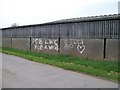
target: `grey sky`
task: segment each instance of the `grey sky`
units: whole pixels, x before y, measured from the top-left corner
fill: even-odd
[[[120,0],[0,0],[0,28],[7,27],[11,26],[13,23],[17,23],[20,25],[38,24],[63,19],[75,18],[80,17],[92,16],[110,14],[117,14],[118,12],[118,1]]]

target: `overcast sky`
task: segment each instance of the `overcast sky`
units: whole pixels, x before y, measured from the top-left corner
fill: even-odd
[[[118,1],[120,0],[0,0],[0,28],[6,27],[10,27],[13,23],[18,23],[20,26],[23,25],[37,24],[54,21],[56,20],[65,19],[81,17],[92,16],[100,15],[117,14],[118,12]]]

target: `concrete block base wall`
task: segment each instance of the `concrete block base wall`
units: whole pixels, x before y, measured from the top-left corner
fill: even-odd
[[[104,39],[60,39],[60,40],[57,38],[2,38],[2,46],[5,47],[10,47],[19,49],[28,50],[39,52],[46,52],[52,54],[67,54],[80,57],[82,58],[86,58],[98,60],[118,60],[118,40],[116,39],[107,39],[106,42],[106,46],[104,43]]]
[[[103,39],[61,39],[61,43],[60,48],[61,46],[60,51],[60,53],[68,54],[81,57],[84,58],[90,58],[99,59],[97,60],[102,59],[103,59]]]
[[[116,39],[107,39],[106,42],[106,59],[109,60],[118,60],[118,55],[119,57],[118,53],[119,49],[118,51],[118,43],[120,43],[120,41]]]
[[[12,45],[12,39],[10,38],[2,38],[2,47],[10,47],[11,49]]]
[[[12,47],[15,48],[25,50],[29,50],[30,48],[30,38],[12,38]]]
[[[32,51],[41,52],[46,52],[52,54],[58,54],[59,52],[59,43],[58,38],[32,38],[31,41],[31,49]]]

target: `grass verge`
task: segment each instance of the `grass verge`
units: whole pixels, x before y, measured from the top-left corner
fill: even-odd
[[[0,52],[7,54],[13,55],[25,58],[26,59],[37,62],[51,65],[55,66],[68,70],[76,71],[77,72],[81,72],[83,73],[92,75],[102,77],[102,78],[114,81],[118,81],[118,77],[120,74],[120,72],[118,68],[118,63],[120,62],[116,61],[98,61],[94,60],[86,59],[81,58],[68,55],[56,55],[45,53],[36,52],[20,50],[12,48],[0,48]]]

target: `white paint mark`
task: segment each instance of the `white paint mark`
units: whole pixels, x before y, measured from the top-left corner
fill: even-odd
[[[81,53],[83,53],[84,49],[85,51],[85,46],[83,44],[82,46],[78,45],[77,48],[77,50]]]
[[[69,49],[68,50],[74,47],[75,46],[79,52],[80,53],[82,54],[85,49],[85,46],[83,44],[83,40],[75,39],[70,39],[68,44],[68,40],[66,38],[64,41],[64,46],[65,44],[64,48],[65,50]],[[77,46],[76,47],[76,45],[77,45]]]
[[[54,44],[57,46],[58,46],[58,42],[57,44],[58,40],[54,40]]]
[[[58,44],[58,40],[56,39],[45,39],[37,38],[33,38],[32,41],[32,45],[34,45],[34,48],[38,50],[54,50],[58,51],[59,49]]]

